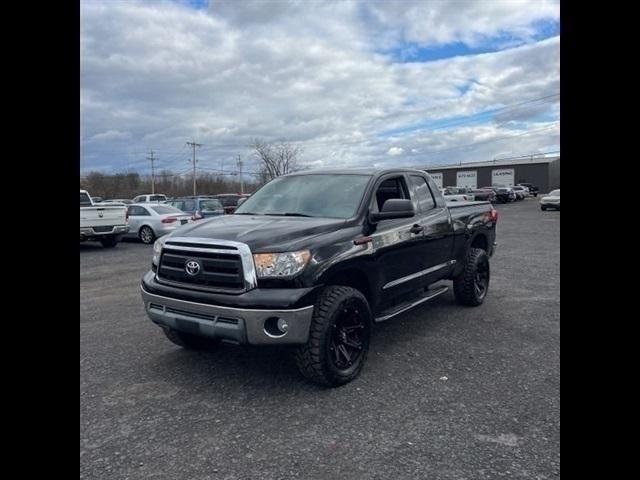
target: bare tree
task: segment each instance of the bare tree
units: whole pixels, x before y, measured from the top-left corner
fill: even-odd
[[[296,171],[298,168],[298,158],[301,154],[301,149],[283,140],[276,143],[268,143],[258,139],[254,139],[249,146],[253,149],[255,154],[261,163],[258,175],[259,182],[263,184],[279,176]]]

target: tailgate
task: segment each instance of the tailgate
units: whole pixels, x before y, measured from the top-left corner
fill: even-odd
[[[126,215],[127,207],[119,206],[95,206],[91,207],[80,207],[80,227],[109,226],[126,224]]]

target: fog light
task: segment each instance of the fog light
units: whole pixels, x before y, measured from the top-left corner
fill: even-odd
[[[280,318],[279,318],[277,322],[277,327],[282,333],[286,333],[288,330],[288,325],[286,321],[284,319]]]
[[[284,319],[277,317],[271,317],[266,319],[264,323],[264,327],[265,333],[269,336],[273,338],[279,338],[283,336],[287,333],[288,329],[288,323]]]

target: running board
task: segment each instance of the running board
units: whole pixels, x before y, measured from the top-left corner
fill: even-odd
[[[378,323],[387,320],[400,314],[410,309],[428,301],[444,293],[449,290],[449,286],[440,286],[433,290],[427,291],[418,298],[412,301],[405,302],[399,305],[393,307],[381,313],[381,316],[375,318],[375,322]]]

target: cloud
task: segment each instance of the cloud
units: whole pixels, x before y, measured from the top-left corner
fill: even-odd
[[[398,156],[403,154],[404,153],[404,149],[401,147],[392,147],[387,151],[387,155],[394,156]]]
[[[131,133],[127,132],[123,132],[116,130],[108,130],[108,131],[96,134],[91,137],[91,140],[100,140],[104,141],[111,140],[125,140],[131,138]]]
[[[477,160],[496,151],[512,150],[519,155],[557,146],[557,136],[552,129],[503,141],[499,138],[541,128],[559,118],[558,97],[518,107],[518,103],[559,92],[559,36],[498,51],[426,62],[402,62],[385,53],[385,48],[415,45],[436,45],[452,41],[477,43],[501,32],[522,39],[531,39],[539,19],[557,19],[557,2],[455,2],[457,9],[448,2],[402,2],[402,8],[391,2],[249,2],[213,1],[203,10],[204,2],[138,1],[118,2],[81,2],[81,148],[83,170],[108,165],[115,170],[131,168],[147,171],[146,152],[153,147],[158,157],[158,168],[186,169],[185,142],[193,139],[205,145],[197,150],[200,165],[217,168],[240,155],[247,160],[247,171],[255,167],[247,146],[254,137],[270,140],[285,138],[303,147],[302,162],[308,166],[395,164],[400,161],[417,164],[433,161]],[[498,141],[466,149],[447,149],[493,138]],[[482,113],[502,108],[498,116]]]

